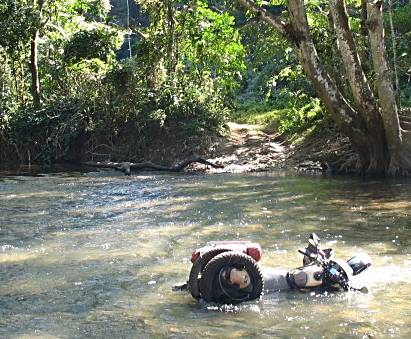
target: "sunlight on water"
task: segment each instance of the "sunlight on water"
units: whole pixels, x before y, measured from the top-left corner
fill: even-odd
[[[316,338],[411,337],[411,238],[410,229],[411,181],[364,181],[349,178],[301,177],[270,174],[250,175],[182,175],[146,174],[127,177],[111,172],[70,173],[29,177],[0,177],[0,337],[12,338],[131,337],[275,337]],[[171,286],[187,278],[192,250],[211,240],[243,239],[259,242],[263,249],[262,266],[291,268],[301,266],[301,257],[296,250],[305,246],[307,234],[315,231],[322,239],[324,246],[333,247],[337,257],[347,259],[360,252],[370,253],[374,264],[364,275],[371,292],[327,293],[278,292],[265,295],[261,300],[240,305],[220,305],[198,302],[186,293],[171,292]]]

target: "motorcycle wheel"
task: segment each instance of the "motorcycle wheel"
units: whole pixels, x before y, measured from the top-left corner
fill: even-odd
[[[216,256],[224,252],[228,252],[228,249],[220,248],[216,248],[204,253],[194,262],[190,271],[187,287],[189,291],[194,298],[199,299],[200,297],[199,280],[199,275],[203,270],[207,263]]]
[[[199,285],[200,293],[201,297],[206,301],[211,302],[209,301],[228,303],[234,304],[250,300],[258,299],[262,293],[264,285],[264,280],[259,266],[255,260],[246,254],[234,251],[229,251],[220,254],[211,259],[205,267],[202,274]],[[251,290],[244,290],[237,288],[232,294],[223,289],[220,279],[221,272],[227,268],[245,269],[250,277]]]

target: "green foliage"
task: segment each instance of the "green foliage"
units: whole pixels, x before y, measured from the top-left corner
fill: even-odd
[[[84,113],[80,103],[74,100],[67,100],[52,103],[40,111],[30,109],[19,111],[13,116],[9,122],[9,142],[15,145],[16,149],[29,150],[33,156],[33,161],[48,164],[68,154],[73,143],[85,129]]]
[[[411,4],[410,2],[403,7],[399,6],[393,10],[393,22],[396,33],[397,51],[397,62],[398,72],[400,79],[400,86],[404,92],[402,95],[404,105],[411,106],[411,101],[408,94],[410,86],[411,66]],[[392,54],[392,46],[389,38],[388,43],[389,52]]]
[[[29,151],[35,161],[48,162],[74,158],[85,152],[94,153],[94,145],[109,145],[114,151],[103,155],[132,160],[140,149],[146,149],[167,134],[190,141],[195,136],[199,138],[221,129],[229,115],[228,107],[235,111],[229,114],[238,121],[259,123],[296,137],[318,125],[325,113],[288,42],[269,27],[254,19],[246,20],[243,13],[228,11],[233,8],[229,1],[216,1],[139,0],[132,4],[132,18],[125,17],[125,1],[111,1],[115,8],[110,12],[110,0],[87,0],[23,1],[1,0],[0,8],[0,148],[17,150],[19,157]],[[305,2],[313,38],[324,66],[341,88],[347,89],[346,80],[341,74],[341,60],[335,45],[335,37],[328,18],[328,2],[314,0]],[[397,48],[403,104],[410,104],[409,77],[411,36],[409,20],[411,8],[409,4],[394,7],[394,22],[397,32]],[[35,30],[40,34],[38,60],[42,105],[40,110],[32,109],[30,61],[30,43]],[[366,71],[370,68],[366,39],[360,34],[359,0],[347,0],[354,37]],[[286,15],[286,0],[257,1],[275,16]],[[132,57],[127,53],[117,53],[123,39],[130,34],[133,38]],[[351,94],[346,90],[345,96],[349,99]],[[118,60],[126,54],[127,60]]]
[[[109,73],[106,82],[110,89],[110,96],[115,98],[110,108],[111,112],[111,118],[119,117],[116,124],[126,123],[133,124],[138,133],[155,135],[165,128],[173,130],[183,136],[189,136],[195,134],[203,134],[220,128],[224,120],[226,110],[220,96],[216,93],[212,82],[208,83],[208,87],[204,84],[196,84],[183,79],[177,84],[169,83],[165,81],[153,88],[147,87],[144,77],[144,73],[136,67],[136,63],[132,60],[118,66],[118,67]]]
[[[86,15],[86,20],[99,19],[104,19],[110,11],[111,7],[109,0],[77,0],[72,2],[70,6],[72,11],[80,15]]]
[[[324,109],[318,99],[311,99],[311,101],[301,106],[292,106],[290,105],[285,108],[275,108],[267,103],[262,103],[247,101],[239,106],[233,116],[236,121],[244,123],[250,123],[262,125],[264,129],[272,130],[273,129],[288,135],[291,140],[294,139],[319,125],[324,117]]]
[[[180,43],[181,63],[184,71],[193,74],[202,74],[202,76],[212,76],[226,91],[230,92],[238,87],[237,79],[240,79],[245,69],[244,58],[244,48],[240,41],[240,37],[238,32],[235,28],[234,17],[227,13],[219,13],[209,8],[207,1],[202,1],[196,0],[194,6],[194,11],[184,10],[176,18],[184,23],[179,28],[178,34]]]
[[[403,107],[411,107],[411,87],[409,84],[403,86],[401,92],[401,102]]]
[[[249,100],[254,101],[261,101],[266,104],[270,105],[271,109],[280,109],[296,107],[301,107],[309,103],[315,96],[314,92],[305,75],[289,43],[274,30],[266,25],[258,23],[247,23],[241,30],[245,44],[248,48],[246,60],[248,61],[247,68],[247,75],[243,82],[238,99],[243,104]],[[312,34],[318,35],[319,40],[325,41],[323,46],[326,46],[329,41],[324,32],[327,23],[324,22],[324,16],[321,12],[316,14],[322,21],[317,20]],[[282,5],[281,1],[276,5]],[[323,54],[329,53],[328,51]]]
[[[70,65],[74,64],[83,60],[98,58],[103,61],[107,62],[114,57],[115,50],[119,48],[120,41],[118,32],[105,26],[98,26],[88,30],[81,30],[75,33],[67,43],[64,50],[64,61]]]
[[[300,108],[293,108],[288,110],[284,110],[285,114],[280,117],[279,130],[281,132],[293,135],[301,134],[308,130],[309,130],[316,126],[321,121],[324,116],[324,110],[320,103],[319,99],[314,99],[309,103]]]
[[[263,30],[260,25],[253,25],[249,24],[242,29],[244,41],[248,47],[247,53],[248,67],[247,75],[243,82],[237,98],[236,111],[232,114],[232,118],[239,122],[258,123],[269,129],[274,128],[290,135],[301,133],[315,125],[321,120],[324,112],[317,109],[318,101],[293,51],[285,40],[269,27],[265,26]],[[318,35],[322,34],[318,28]]]
[[[14,56],[22,51],[25,45],[29,43],[31,35],[31,28],[38,18],[32,8],[24,3],[25,2],[10,0],[3,0],[0,4],[0,46],[8,53]]]
[[[407,2],[409,3],[402,7],[400,6],[399,6],[393,10],[393,20],[395,24],[395,28],[399,34],[406,34],[410,32],[411,32],[411,22],[410,18],[411,14],[411,2]]]
[[[169,77],[177,77],[179,82],[182,78],[191,79],[193,83],[202,82],[207,83],[211,77],[216,87],[220,88],[224,95],[230,95],[238,85],[238,81],[245,69],[244,58],[244,48],[240,40],[240,36],[235,27],[234,17],[227,12],[221,13],[210,8],[207,1],[199,0],[192,1],[183,6],[176,1],[139,1],[145,10],[149,12],[151,20],[151,25],[147,30],[145,40],[137,51],[137,55],[143,55],[144,67],[151,69],[156,68],[163,68]]]

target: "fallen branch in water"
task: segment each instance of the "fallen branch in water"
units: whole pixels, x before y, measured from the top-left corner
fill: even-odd
[[[97,167],[102,168],[112,168],[123,172],[127,175],[130,175],[131,170],[139,170],[148,169],[160,171],[179,172],[185,169],[189,165],[195,162],[210,166],[214,168],[223,168],[223,166],[221,165],[214,164],[203,158],[199,156],[194,156],[180,162],[175,165],[170,167],[156,164],[149,162],[136,163],[130,162],[112,162],[108,161],[100,162],[90,161],[82,163],[87,166]]]

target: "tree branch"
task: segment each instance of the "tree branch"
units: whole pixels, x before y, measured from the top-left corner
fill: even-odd
[[[256,5],[254,1],[246,0],[238,0],[239,4],[243,7],[259,17],[262,20],[278,31],[281,35],[286,36],[287,36],[287,29],[286,31],[287,24],[279,18],[275,16],[269,12],[265,9]]]
[[[388,14],[390,26],[392,44],[393,60],[394,77],[395,81],[395,94],[397,106],[400,107],[401,100],[400,89],[398,72],[397,63],[397,44],[396,37],[393,20],[392,6],[393,6],[392,0],[388,0]]]
[[[349,132],[352,128],[347,128],[357,118],[357,114],[345,99],[335,83],[326,71],[320,61],[313,41],[309,31],[309,28],[303,1],[301,0],[289,0],[289,10],[292,29],[295,33],[294,48],[301,63],[307,75],[313,84],[319,96],[322,100],[329,112],[335,116],[345,132]],[[341,112],[335,112],[335,107],[339,108]]]
[[[294,48],[305,72],[313,85],[318,95],[324,104],[327,110],[332,116],[341,129],[343,133],[349,137],[353,146],[360,154],[362,159],[364,159],[363,167],[368,167],[367,163],[370,155],[365,152],[362,145],[369,145],[370,141],[365,132],[365,123],[361,117],[351,106],[344,97],[335,82],[330,76],[319,59],[314,43],[311,36],[303,0],[288,0],[288,8],[290,16],[290,28],[295,36],[294,43]]]
[[[396,174],[399,168],[403,167],[402,163],[405,155],[401,154],[402,146],[402,134],[398,114],[398,108],[396,104],[394,86],[393,88],[392,76],[388,64],[384,38],[383,15],[382,10],[383,0],[368,0],[367,7],[367,22],[373,63],[376,74],[376,81],[382,118],[385,129],[385,133],[390,154],[389,174]]]
[[[352,128],[348,127],[355,119],[357,114],[346,101],[334,82],[324,68],[320,61],[309,31],[309,27],[304,6],[304,0],[289,0],[288,10],[290,14],[290,23],[285,23],[266,10],[256,5],[254,1],[246,0],[238,0],[239,4],[257,15],[260,19],[264,21],[274,28],[292,43],[305,72],[312,82],[318,94],[326,106],[328,111],[334,115],[345,132],[352,135]],[[341,114],[336,114],[335,107],[339,107]]]
[[[83,165],[94,167],[105,168],[112,168],[123,172],[127,175],[130,175],[131,170],[138,170],[149,169],[159,171],[180,172],[186,168],[190,164],[195,162],[210,166],[214,168],[225,168],[221,165],[214,164],[203,158],[199,156],[194,156],[178,163],[173,166],[165,166],[148,162],[137,163],[129,162],[112,162],[108,161],[102,162],[98,162],[92,161],[84,162]]]
[[[367,24],[367,0],[361,0],[361,34],[365,37],[369,36],[368,35]]]

